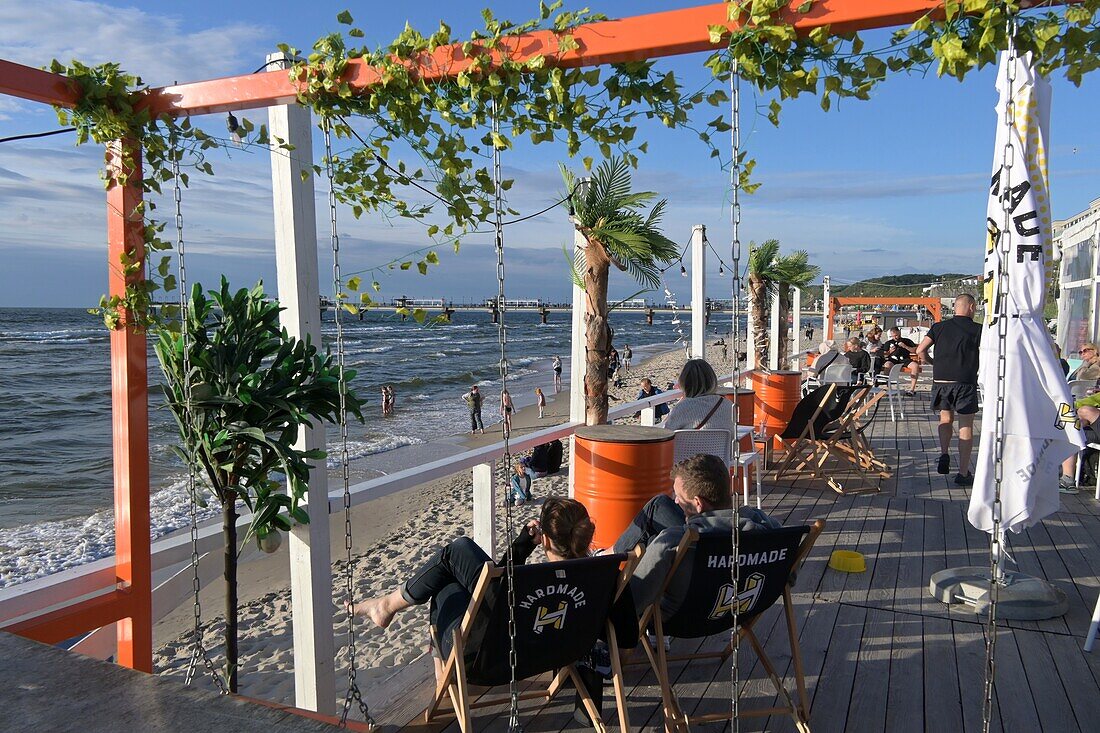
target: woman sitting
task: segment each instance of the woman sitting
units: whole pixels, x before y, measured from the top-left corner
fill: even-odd
[[[685,396],[675,404],[664,422],[663,427],[674,430],[681,429],[718,429],[730,431],[731,435],[735,434],[733,422],[733,403],[714,393],[718,385],[717,374],[705,359],[690,359],[684,366],[679,377],[679,385]]]
[[[460,537],[439,550],[417,571],[397,589],[384,596],[365,600],[351,607],[356,615],[366,617],[381,628],[387,627],[397,612],[431,601],[430,618],[445,646],[463,617],[485,563],[492,559],[471,538]],[[540,520],[533,520],[520,530],[512,545],[513,560],[516,565],[525,563],[538,545],[542,546],[549,562],[588,556],[595,527],[584,506],[578,501],[566,498],[550,497],[543,504]],[[480,639],[471,639],[467,648],[474,652],[478,649]],[[496,562],[498,567],[505,566],[506,556]]]

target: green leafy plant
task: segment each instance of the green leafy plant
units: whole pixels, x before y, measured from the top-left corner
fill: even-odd
[[[293,522],[309,522],[309,515],[300,503],[308,491],[311,461],[324,461],[324,450],[303,451],[294,446],[303,427],[340,419],[340,373],[331,356],[322,356],[310,341],[291,338],[279,324],[279,306],[265,297],[262,285],[233,292],[223,277],[219,289],[204,293],[200,284],[193,287],[182,325],[187,334],[189,371],[184,364],[184,334],[162,329],[154,346],[166,381],[166,402],[177,423],[182,444],[175,452],[202,478],[205,488],[195,499],[205,505],[203,493],[208,492],[221,506],[225,541],[224,578],[226,586],[225,616],[226,674],[231,691],[237,691],[237,511],[240,503],[253,515],[245,540],[251,535],[271,543],[279,530],[288,531]],[[362,420],[361,401],[348,390],[345,401],[349,414]],[[345,369],[345,385],[355,374]],[[284,477],[284,491],[275,475]]]
[[[820,274],[820,267],[810,264],[808,251],[798,250],[791,254],[779,257],[776,261],[774,269],[777,277],[776,285],[779,298],[779,322],[777,352],[778,362],[782,369],[790,362],[790,331],[791,325],[788,320],[791,314],[792,302],[792,288],[806,289]],[[800,325],[795,323],[796,329]]]
[[[90,312],[101,317],[107,327],[114,330],[127,324],[139,330],[175,323],[179,306],[169,303],[154,308],[155,294],[175,291],[177,278],[171,271],[171,243],[163,238],[165,222],[156,220],[151,213],[157,208],[152,196],[161,194],[163,185],[173,180],[173,166],[179,165],[181,187],[189,186],[189,171],[214,174],[206,153],[227,143],[191,125],[189,117],[177,120],[165,115],[153,119],[143,101],[148,89],[139,77],[125,73],[116,62],[90,66],[74,61],[65,65],[54,59],[49,71],[64,76],[80,90],[75,108],[54,107],[60,124],[75,126],[78,145],[91,142],[112,146],[117,155],[110,154],[101,174],[105,187],[137,185],[144,196],[134,211],[113,211],[110,215],[143,220],[143,249],[125,249],[117,262],[109,263],[125,276],[128,284],[122,294],[104,295]],[[243,144],[269,144],[266,127],[255,128],[249,120],[241,118],[238,132]],[[275,140],[277,147],[291,148],[281,141]],[[140,148],[140,160],[133,153]]]
[[[757,246],[750,241],[747,270],[749,283],[749,304],[754,336],[754,350],[752,368],[759,369],[767,366],[770,350],[770,333],[768,316],[771,299],[777,290],[777,284],[781,275],[777,265],[779,260],[779,240],[770,239]]]
[[[575,280],[585,291],[586,373],[584,383],[586,402],[586,422],[590,425],[606,423],[608,411],[607,381],[611,342],[607,297],[610,269],[613,265],[650,289],[659,286],[661,273],[659,266],[675,260],[678,255],[677,245],[660,232],[659,226],[666,204],[664,199],[655,202],[646,214],[646,209],[656,196],[654,192],[633,192],[629,163],[623,158],[615,157],[598,165],[591,180],[579,186],[575,175],[563,166],[562,173],[566,189],[571,192],[575,212],[572,222],[587,244],[578,252],[573,274]]]

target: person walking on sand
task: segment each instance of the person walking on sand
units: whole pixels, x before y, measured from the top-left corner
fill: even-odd
[[[971,486],[973,482],[970,461],[973,443],[973,419],[978,410],[978,369],[982,326],[972,320],[977,303],[971,294],[961,294],[954,301],[954,317],[934,324],[915,351],[933,365],[932,410],[939,412],[938,434],[941,451],[937,464],[937,473],[947,475],[950,471],[950,445],[956,413],[959,426],[958,435],[959,469],[953,483],[962,486]],[[935,344],[935,359],[929,358],[928,350]]]
[[[554,374],[554,387],[556,393],[560,393],[562,386],[562,361],[560,356],[555,355],[553,358],[552,363]]]
[[[471,434],[475,433],[479,430],[484,434],[484,427],[481,414],[483,398],[477,385],[473,385],[470,390],[462,396],[462,400],[466,403],[470,413],[471,427]]]
[[[622,368],[630,368],[631,365],[632,353],[631,347],[627,343],[624,347],[622,354]]]
[[[504,433],[506,437],[510,436],[511,428],[511,417],[514,410],[512,399],[507,389],[501,391],[501,401],[500,408],[501,416],[503,421]]]
[[[536,404],[538,408],[538,415],[539,419],[543,419],[546,406],[546,398],[541,388],[536,387],[535,390],[536,400]]]

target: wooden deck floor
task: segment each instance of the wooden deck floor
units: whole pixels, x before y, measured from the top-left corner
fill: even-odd
[[[936,427],[927,408],[927,391],[906,401],[907,419],[892,423],[884,406],[873,426],[872,445],[897,470],[878,493],[844,496],[799,483],[765,486],[765,509],[789,525],[824,518],[828,525],[799,576],[794,596],[815,731],[980,731],[985,627],[975,615],[939,604],[926,590],[931,573],[947,567],[988,564],[988,539],[965,521],[968,492],[935,473]],[[997,637],[996,731],[1096,731],[1100,720],[1100,649],[1088,655],[1081,648],[1100,586],[1100,507],[1089,492],[1063,498],[1063,510],[1012,541],[1020,570],[1047,579],[1068,593],[1070,605],[1065,617],[1039,622],[1010,622]],[[379,720],[392,728],[420,728],[416,719],[430,693],[430,667],[423,658],[371,695]],[[672,668],[684,706],[693,713],[730,707],[729,666],[697,664]],[[661,731],[660,695],[651,672],[628,673],[631,724],[638,730]],[[527,706],[521,715],[525,731],[583,730],[572,718],[572,692],[552,704]],[[746,643],[739,658],[743,709],[772,706],[776,698]],[[785,631],[777,604],[758,623],[757,633],[780,668],[790,664]],[[866,573],[842,574],[827,568],[828,557],[835,548],[856,549],[867,557]],[[794,731],[789,718],[744,718],[740,730]],[[506,712],[481,711],[474,720],[476,730],[506,730]],[[615,722],[609,687],[604,709],[610,728]],[[726,639],[713,637],[693,646],[721,648]]]

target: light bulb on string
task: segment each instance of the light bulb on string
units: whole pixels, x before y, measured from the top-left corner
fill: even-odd
[[[719,275],[722,276],[724,275],[724,267],[721,265],[720,264],[719,271]]]
[[[682,277],[686,277],[687,275],[686,267],[682,264],[680,266],[680,274]]]

